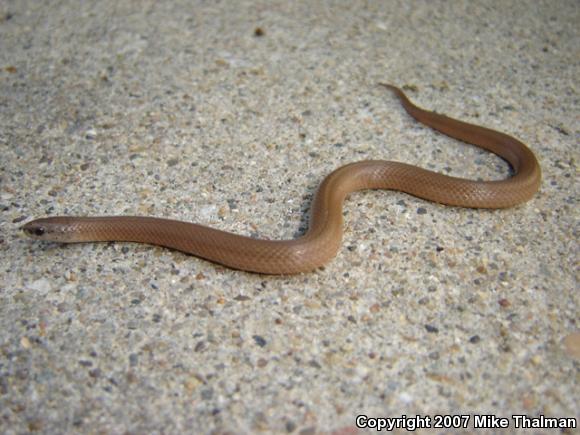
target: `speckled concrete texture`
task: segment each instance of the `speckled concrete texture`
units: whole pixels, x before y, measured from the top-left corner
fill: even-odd
[[[0,4],[0,433],[73,433],[356,434],[355,416],[390,417],[444,414],[492,414],[510,419],[509,431],[515,430],[512,415],[579,418],[580,386],[578,261],[580,6],[577,0],[489,1],[131,1],[105,0],[97,2],[12,0]],[[507,164],[495,156],[439,135],[413,121],[390,93],[375,85],[380,81],[406,86],[408,95],[420,106],[512,134],[530,145],[542,163],[542,190],[527,204],[500,212],[439,206],[401,193],[376,191],[353,194],[344,207],[346,226],[343,248],[335,260],[314,273],[288,277],[270,277],[233,271],[187,255],[159,248],[133,244],[55,245],[28,240],[17,230],[26,220],[49,215],[145,214],[192,221],[255,237],[291,238],[304,231],[311,198],[323,176],[344,163],[366,159],[398,160],[466,178],[499,179],[510,175]],[[559,433],[541,428],[534,433]]]

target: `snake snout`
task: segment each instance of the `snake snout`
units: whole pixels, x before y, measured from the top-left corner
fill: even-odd
[[[42,238],[46,233],[46,229],[44,226],[37,224],[33,221],[26,224],[20,227],[20,231],[21,230],[27,235],[34,238]]]

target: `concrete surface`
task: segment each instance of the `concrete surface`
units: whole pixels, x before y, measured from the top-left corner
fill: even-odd
[[[489,414],[509,418],[514,415],[579,418],[578,182],[580,7],[578,1],[224,1],[15,1],[0,2],[0,432],[7,433],[327,433],[356,433],[355,416],[390,417],[445,414]],[[120,244],[52,245],[26,240],[17,230],[24,221],[47,215],[144,214],[177,218],[262,237],[290,238],[303,231],[312,194],[326,173],[347,162],[379,158],[403,161],[466,178],[501,179],[510,173],[501,159],[437,134],[409,119],[393,96],[375,85],[380,80],[407,87],[409,96],[421,106],[509,133],[528,143],[543,164],[542,191],[528,204],[500,212],[443,207],[395,192],[358,192],[345,205],[345,245],[335,260],[317,272],[293,277],[268,277],[232,271],[186,255],[143,245]]]

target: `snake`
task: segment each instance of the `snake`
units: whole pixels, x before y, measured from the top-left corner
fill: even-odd
[[[457,120],[438,113],[420,108],[411,102],[400,88],[389,84],[379,83],[396,95],[406,112],[417,121],[448,136],[492,152],[508,162],[512,169],[509,178],[489,181],[479,181],[450,176],[401,162],[380,160],[367,160],[350,163],[340,167],[327,175],[320,185],[311,204],[308,229],[298,238],[286,240],[276,240],[253,238],[194,223],[148,216],[101,216],[97,217],[57,216],[35,219],[20,227],[26,235],[39,240],[64,243],[91,242],[134,242],[160,246],[183,252],[234,269],[262,274],[287,275],[310,272],[320,268],[333,259],[340,249],[343,232],[343,202],[350,193],[366,189],[384,189],[404,192],[419,198],[449,206],[496,209],[511,207],[529,201],[539,189],[541,182],[541,170],[535,155],[526,145],[515,138],[499,131]]]

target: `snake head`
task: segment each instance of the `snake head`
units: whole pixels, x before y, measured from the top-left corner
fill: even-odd
[[[20,227],[21,230],[28,236],[35,239],[41,239],[45,236],[46,232],[46,228],[41,224],[37,223],[37,221],[32,221]]]
[[[71,237],[71,233],[67,230],[67,226],[62,223],[60,218],[44,218],[42,219],[37,219],[27,223],[19,228],[26,234],[26,235],[34,239],[39,240],[55,242],[69,242]]]

